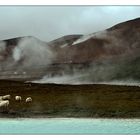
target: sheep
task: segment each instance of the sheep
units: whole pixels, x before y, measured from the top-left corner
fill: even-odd
[[[0,111],[5,112],[6,111],[7,112],[8,111],[9,101],[10,100],[4,100],[6,101],[2,100],[4,101],[0,101]]]
[[[2,96],[2,100],[10,100],[11,96],[12,95],[4,95],[6,96]]]
[[[26,103],[32,102],[32,98],[31,97],[27,97],[29,98],[26,98]]]
[[[9,105],[9,100],[5,100],[7,101],[0,101],[0,107],[8,107]]]
[[[22,100],[21,96],[15,96],[15,100],[17,101],[21,101]]]

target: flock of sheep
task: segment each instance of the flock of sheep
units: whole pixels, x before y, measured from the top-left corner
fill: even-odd
[[[3,108],[1,109],[6,108],[4,109],[8,108],[10,101],[8,101],[12,98],[11,97],[10,95],[6,95],[4,96],[0,96],[0,109]],[[15,101],[21,101],[22,99],[22,97],[20,96],[15,96]],[[31,97],[27,97],[29,98],[26,98],[25,102],[28,103],[32,102],[32,98]]]

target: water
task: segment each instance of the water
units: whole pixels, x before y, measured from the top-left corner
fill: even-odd
[[[60,119],[0,119],[0,134],[140,134],[140,119],[82,119],[66,118]]]

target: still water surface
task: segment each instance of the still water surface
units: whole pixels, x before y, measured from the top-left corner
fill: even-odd
[[[0,134],[140,134],[140,119],[85,119],[65,118],[56,118],[54,119],[0,119]]]

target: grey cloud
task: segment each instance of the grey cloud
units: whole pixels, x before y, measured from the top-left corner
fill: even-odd
[[[35,36],[45,41],[49,41],[62,36],[64,35],[73,34],[86,34],[96,32],[110,27],[120,22],[121,22],[135,18],[140,17],[140,6],[0,6],[0,20],[1,18],[0,27],[0,40],[10,38],[21,36],[26,36],[30,35]]]

